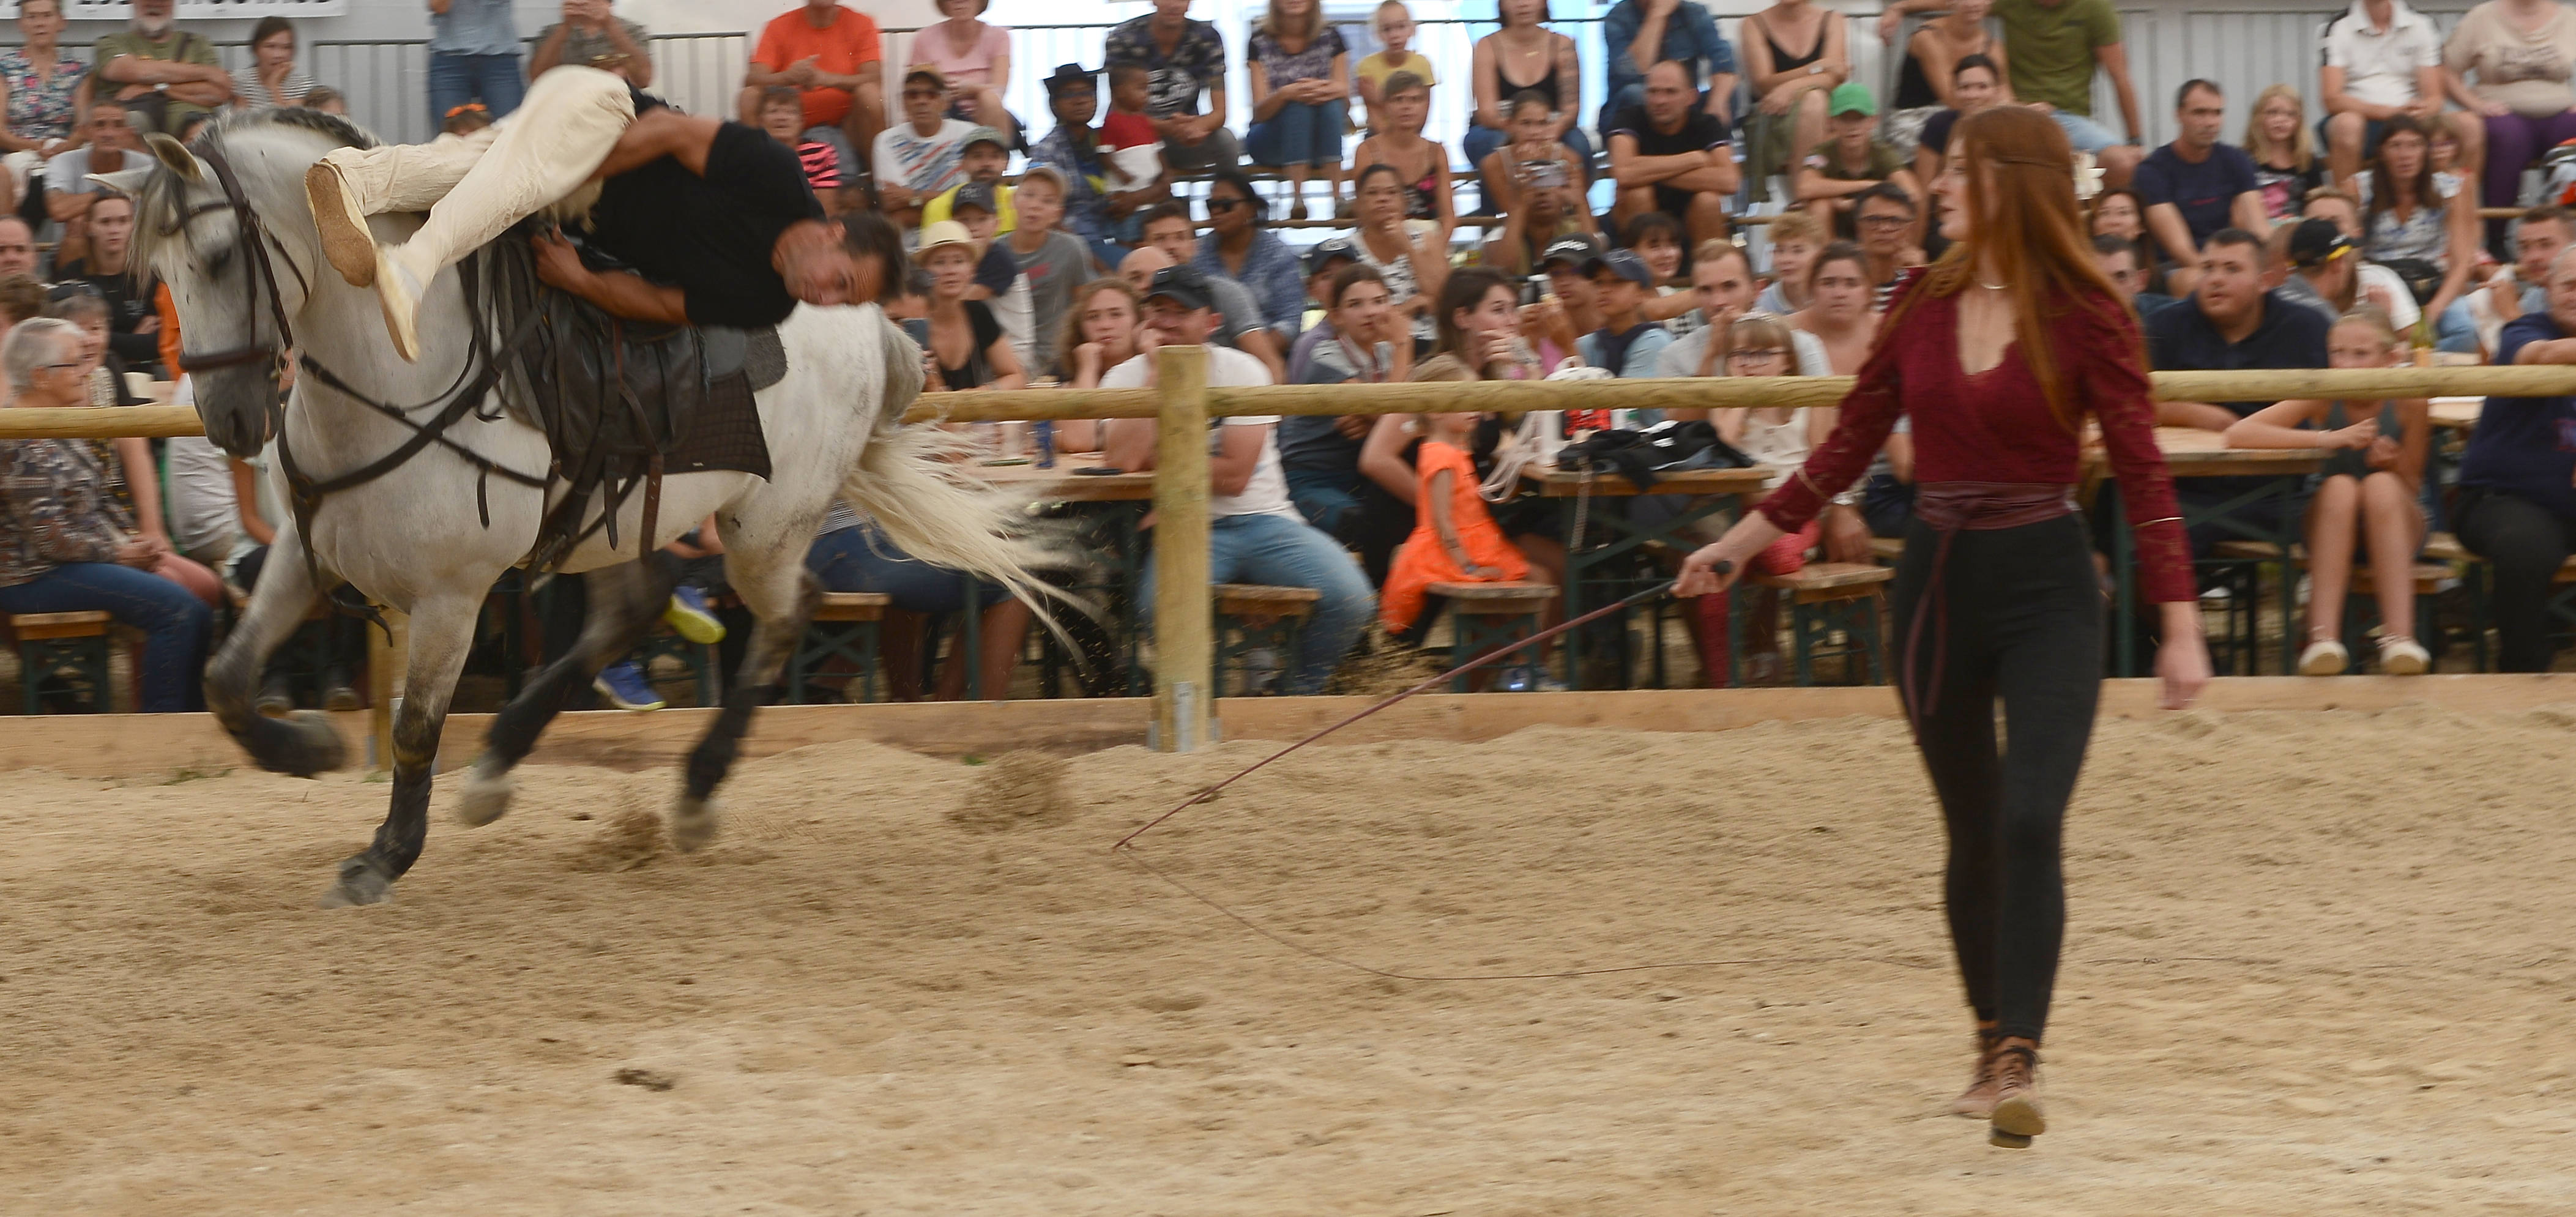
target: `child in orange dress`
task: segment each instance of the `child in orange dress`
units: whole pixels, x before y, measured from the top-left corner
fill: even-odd
[[[1415,626],[1426,601],[1425,589],[1433,583],[1519,581],[1528,578],[1531,563],[1499,528],[1483,500],[1469,450],[1478,416],[1474,411],[1418,415],[1425,436],[1414,461],[1418,479],[1417,526],[1395,556],[1380,598],[1382,622],[1390,633],[1401,635]],[[1443,364],[1456,365],[1454,358],[1443,357],[1427,362],[1412,378],[1417,381],[1447,378]]]

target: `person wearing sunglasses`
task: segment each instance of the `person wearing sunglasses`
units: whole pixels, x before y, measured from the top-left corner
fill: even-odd
[[[1297,256],[1276,233],[1259,226],[1265,210],[1248,177],[1237,169],[1217,170],[1204,201],[1210,228],[1200,239],[1191,264],[1205,274],[1231,278],[1249,289],[1259,304],[1263,320],[1284,343],[1297,332],[1306,301],[1306,289]]]

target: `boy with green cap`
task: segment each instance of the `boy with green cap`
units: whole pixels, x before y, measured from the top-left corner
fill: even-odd
[[[1877,138],[1878,106],[1868,87],[1852,81],[1834,87],[1828,101],[1829,140],[1811,150],[1798,167],[1793,182],[1794,199],[1830,223],[1849,211],[1855,197],[1883,182],[1896,184],[1919,202],[1924,197],[1922,187],[1895,147]]]

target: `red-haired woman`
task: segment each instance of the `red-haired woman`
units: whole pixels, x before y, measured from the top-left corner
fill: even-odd
[[[2102,671],[2102,600],[2084,524],[2074,504],[2083,414],[2094,415],[2125,494],[2148,598],[2162,606],[2163,641],[2157,664],[2168,708],[2188,706],[2209,675],[2182,523],[2153,432],[2153,405],[2135,318],[2096,267],[2072,190],[2069,140],[2044,113],[1998,106],[1961,119],[1932,192],[1950,253],[1901,285],[1833,433],[1793,478],[1683,568],[1681,595],[1717,592],[1771,541],[1804,525],[1864,471],[1901,414],[1911,419],[1919,498],[1894,587],[1900,690],[1943,811],[1949,842],[1946,894],[1949,927],[1979,1034],[1975,1079],[1953,1110],[1990,1117],[1993,1144],[2019,1148],[2044,1129],[2033,1078],[2064,932],[2061,825],[2088,743]],[[1992,704],[2002,697],[2011,750],[1998,753]]]

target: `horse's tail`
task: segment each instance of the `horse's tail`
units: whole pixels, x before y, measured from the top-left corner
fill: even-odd
[[[1054,625],[1046,609],[1050,599],[1065,599],[1063,592],[1038,577],[1035,570],[1068,564],[1030,525],[1027,493],[981,487],[950,475],[951,457],[971,443],[934,425],[906,426],[902,418],[923,387],[920,350],[899,329],[879,316],[887,371],[884,402],[856,467],[841,486],[841,497],[873,519],[896,545],[917,560],[978,576],[1007,588]]]

